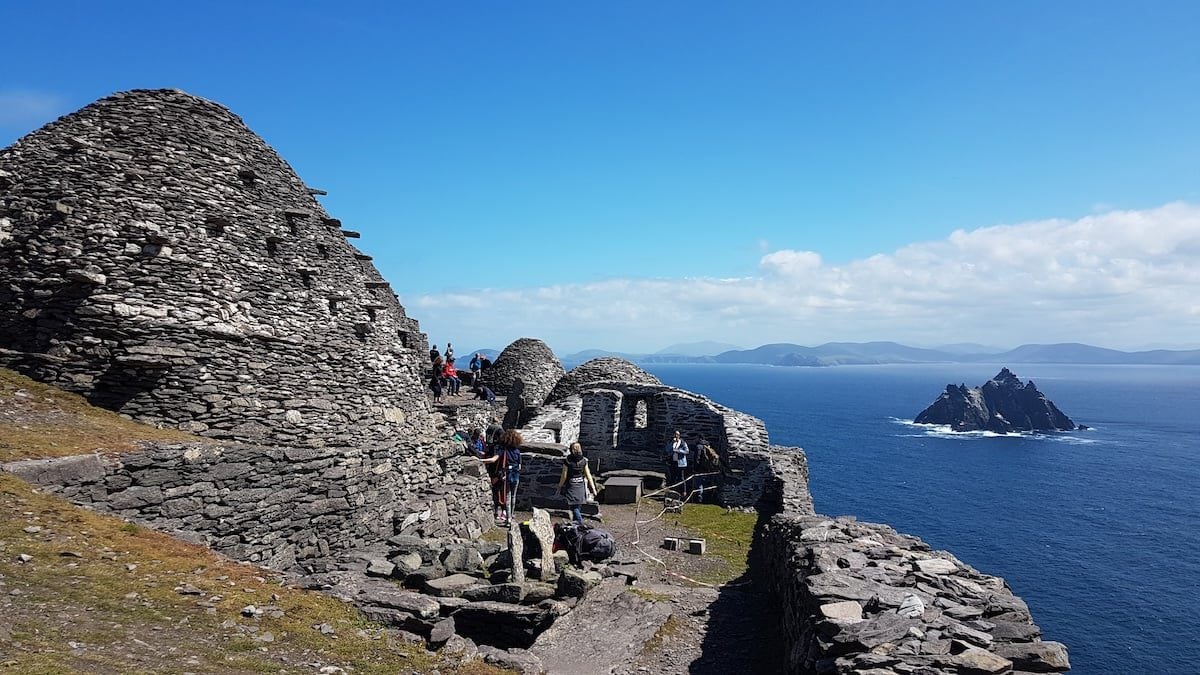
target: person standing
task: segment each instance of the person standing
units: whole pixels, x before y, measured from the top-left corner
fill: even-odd
[[[451,362],[454,358],[454,351],[451,343],[448,342],[444,353],[444,357],[446,362]]]
[[[679,430],[675,430],[672,439],[668,444],[666,450],[669,469],[669,484],[686,499],[687,494],[686,475],[688,468],[688,455],[689,451],[687,443],[683,439]]]
[[[583,519],[581,508],[588,500],[589,488],[591,496],[598,493],[595,482],[590,472],[588,462],[582,451],[581,443],[576,442],[571,444],[568,456],[564,459],[559,481],[556,490],[565,497],[566,501],[572,512],[572,519],[582,525]]]
[[[469,369],[472,375],[472,384],[481,384],[482,354],[476,352],[469,363]]]
[[[429,385],[433,393],[433,404],[440,404],[443,402],[442,395],[443,394],[442,381],[440,375],[435,371],[430,380]]]
[[[431,361],[434,362],[440,360],[441,356],[438,348],[436,344],[432,346],[432,347],[429,353]]]
[[[506,429],[500,433],[495,454],[491,457],[483,459],[484,463],[499,463],[497,472],[502,482],[500,499],[504,505],[504,518],[501,522],[505,524],[511,523],[515,504],[515,495],[520,483],[521,461],[521,450],[524,440],[520,433],[512,429]]]
[[[720,466],[720,458],[715,448],[712,447],[706,439],[701,438],[697,446],[694,464],[693,483],[693,489],[697,494],[697,502],[710,502],[715,503],[716,499],[715,491],[718,481]]]

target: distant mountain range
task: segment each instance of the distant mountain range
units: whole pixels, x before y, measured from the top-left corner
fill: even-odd
[[[720,343],[695,343],[672,346],[652,354],[621,353],[595,349],[562,356],[562,362],[569,367],[600,356],[616,356],[638,363],[708,363],[822,367],[823,366],[919,363],[971,363],[975,362],[1008,363],[1114,364],[1147,365],[1200,365],[1200,350],[1168,350],[1162,349],[1128,352],[1097,347],[1080,343],[1028,344],[1006,351],[981,345],[967,344],[949,345],[934,349],[912,347],[893,342],[848,343],[837,342],[811,347],[789,343],[777,343],[746,350],[733,349],[715,354],[692,355],[680,352],[703,350],[704,346]]]
[[[725,352],[743,349],[739,345],[712,341],[701,341],[697,342],[674,344],[658,351],[654,355],[665,356],[691,356],[695,357],[716,355]]]

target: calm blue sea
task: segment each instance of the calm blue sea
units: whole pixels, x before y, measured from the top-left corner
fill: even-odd
[[[697,392],[765,420],[773,443],[804,447],[810,463],[812,491],[819,513],[850,514],[916,535],[987,573],[1003,576],[1028,604],[1047,638],[1067,643],[1077,674],[1199,673],[1200,661],[1200,367],[1014,365],[1017,376],[1034,381],[1069,417],[1094,429],[1067,434],[1009,437],[965,436],[936,432],[907,423],[951,382],[977,386],[997,373],[1001,365],[956,364],[814,368],[708,365],[657,365],[647,368],[668,384]]]

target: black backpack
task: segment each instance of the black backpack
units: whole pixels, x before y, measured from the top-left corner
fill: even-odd
[[[597,562],[610,558],[616,553],[616,542],[610,533],[601,529],[578,524],[573,522],[555,524],[555,549],[566,551],[572,564],[579,566],[582,560]]]

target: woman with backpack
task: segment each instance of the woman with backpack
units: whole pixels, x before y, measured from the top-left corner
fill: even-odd
[[[569,455],[563,460],[563,466],[557,486],[557,491],[564,496],[572,512],[572,519],[581,525],[583,521],[581,506],[588,501],[589,487],[593,495],[598,492],[586,458],[583,454],[581,444],[576,442],[571,444]],[[564,494],[564,484],[567,488]]]
[[[498,513],[497,520],[504,524],[510,523],[515,505],[515,494],[520,482],[521,458],[520,448],[524,441],[520,433],[512,429],[506,429],[500,433],[497,439],[493,455],[480,461],[489,464],[496,463],[499,486],[498,501],[504,508],[504,516],[502,520]]]

